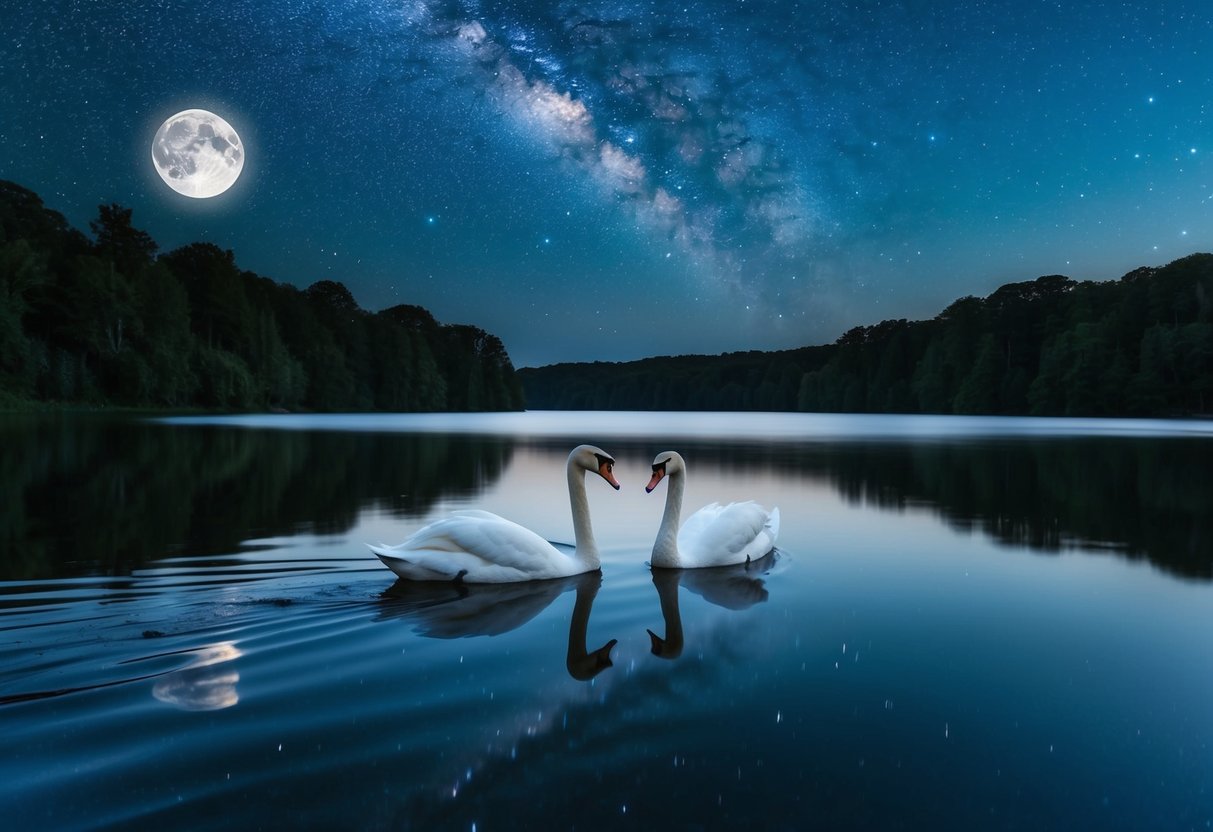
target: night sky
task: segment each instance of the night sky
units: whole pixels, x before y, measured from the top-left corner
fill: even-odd
[[[100,203],[120,202],[165,250],[203,239],[234,250],[239,266],[302,287],[325,277],[343,281],[366,310],[414,302],[447,323],[473,323],[501,336],[517,365],[825,344],[852,326],[892,318],[930,318],[955,298],[1050,273],[1101,280],[1213,247],[1213,12],[1209,0],[1130,2],[656,2],[459,2],[230,0],[220,3],[133,0],[4,2],[0,28],[0,176],[30,188],[84,231]],[[244,173],[230,191],[207,201],[178,196],[160,181],[150,161],[150,139],[164,118],[190,107],[210,108],[237,128],[248,150]]]

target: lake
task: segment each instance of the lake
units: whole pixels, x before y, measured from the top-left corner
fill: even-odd
[[[0,815],[9,829],[221,828],[416,829],[1209,829],[1213,815],[1213,422],[755,414],[526,413],[481,415],[184,417],[12,416],[0,420],[0,724]],[[580,441],[614,453],[621,492],[590,476],[586,487],[604,567],[599,576],[491,587],[400,582],[364,545],[399,542],[426,523],[462,507],[495,511],[557,542],[573,539],[563,461]],[[645,494],[654,454],[677,449],[688,461],[686,508],[749,498],[782,511],[777,553],[745,569],[652,573],[646,564],[664,505],[665,486]]]

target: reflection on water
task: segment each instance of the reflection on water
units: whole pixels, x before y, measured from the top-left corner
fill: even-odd
[[[415,632],[429,638],[449,639],[499,635],[521,627],[545,609],[562,593],[575,586],[575,579],[570,578],[545,581],[521,582],[501,584],[466,584],[450,582],[421,582],[399,579],[380,598],[379,615],[381,619],[401,618],[413,623]]]
[[[467,829],[563,828],[1132,829],[1203,829],[1213,821],[1212,680],[1203,657],[1213,655],[1209,436],[1192,430],[1154,436],[1116,426],[1095,436],[977,421],[922,436],[923,422],[865,421],[849,436],[839,420],[757,418],[778,428],[766,439],[678,414],[693,438],[647,435],[671,428],[667,416],[614,414],[615,427],[568,414],[560,430],[616,451],[624,489],[594,508],[604,570],[565,581],[499,586],[408,585],[368,555],[361,540],[404,533],[453,508],[493,509],[556,541],[569,539],[568,506],[545,497],[563,470],[569,438],[528,429],[512,437],[493,416],[461,418],[468,434],[247,429],[65,417],[1,424],[0,595],[0,816],[14,829],[245,828]],[[696,470],[688,500],[753,498],[782,508],[781,548],[773,563],[724,570],[652,571],[646,566],[662,508],[640,489],[654,452],[677,443]],[[298,417],[296,426],[342,425],[344,417]]]
[[[865,440],[750,443],[683,441],[683,452],[699,478],[708,472],[739,479],[775,474],[793,481],[825,483],[850,503],[883,511],[929,510],[959,530],[978,530],[1004,543],[1051,554],[1074,547],[1132,559],[1144,559],[1169,573],[1188,578],[1213,580],[1213,511],[1206,510],[1213,502],[1213,438],[1176,434],[1157,438],[1089,436],[1036,438],[1030,435],[1011,437],[894,442]],[[621,470],[646,467],[652,445],[615,442]],[[750,498],[742,492],[731,499]],[[785,502],[776,494],[772,504]]]
[[[768,600],[769,594],[764,582],[779,555],[776,549],[760,559],[749,563],[723,567],[690,569],[652,569],[652,582],[657,591],[665,629],[664,639],[649,628],[652,654],[664,659],[676,659],[682,654],[684,646],[684,633],[678,595],[680,585],[716,606],[735,611],[744,610]]]
[[[1213,505],[1213,445],[1209,438],[1175,438],[1159,439],[1082,437],[1067,439],[1029,439],[971,442],[813,444],[790,448],[767,448],[748,458],[749,464],[826,480],[849,502],[898,512],[910,507],[929,508],[958,529],[978,529],[1005,543],[1053,553],[1069,546],[1110,552],[1131,558],[1144,558],[1172,574],[1204,579],[1213,578],[1213,513],[1202,508]]]
[[[1004,542],[1050,552],[1076,545],[1149,561],[1173,574],[1213,579],[1213,479],[1213,422],[866,417],[765,414],[726,425],[727,441],[704,442],[703,431],[722,428],[708,416],[649,414],[578,415],[559,419],[553,414],[467,414],[450,417],[453,433],[438,433],[443,417],[433,414],[405,417],[206,417],[160,422],[80,416],[6,417],[0,421],[0,578],[9,580],[90,574],[123,575],[144,564],[171,556],[231,554],[252,538],[346,532],[368,508],[406,520],[426,516],[439,500],[480,494],[507,470],[518,444],[565,452],[570,431],[580,439],[608,442],[625,453],[620,465],[646,471],[654,446],[679,438],[697,472],[715,469],[747,476],[767,472],[828,483],[848,500],[887,511],[927,506],[957,528],[977,528]],[[357,433],[363,423],[379,433]],[[760,442],[755,425],[768,432]],[[293,430],[259,429],[273,424]],[[423,433],[404,433],[411,424]]]
[[[237,672],[221,665],[240,657],[242,653],[230,642],[221,642],[204,647],[147,655],[142,654],[117,662],[123,666],[142,666],[147,663],[176,662],[184,657],[188,663],[180,669],[168,671],[155,671],[132,676],[123,674],[118,678],[98,678],[77,686],[30,690],[0,696],[0,705],[9,705],[94,692],[107,688],[133,685],[155,679],[152,691],[154,698],[186,710],[214,710],[230,707],[238,702],[236,686],[240,676]]]
[[[904,415],[826,413],[820,414],[746,412],[659,412],[534,411],[510,413],[347,414],[318,417],[308,414],[257,414],[237,416],[191,416],[163,418],[165,423],[183,426],[218,425],[257,429],[354,432],[401,432],[507,436],[521,438],[605,436],[649,440],[659,438],[758,441],[797,441],[810,438],[822,441],[887,440],[899,441],[972,439],[998,437],[1064,437],[1087,436],[1124,437],[1213,436],[1213,421],[1191,420]]]
[[[475,493],[498,477],[509,462],[512,444],[504,440],[426,435],[261,431],[201,428],[186,430],[138,420],[83,416],[0,417],[0,578],[10,580],[86,574],[123,575],[143,564],[172,555],[225,554],[237,551],[247,539],[304,533],[337,534],[349,529],[369,506],[404,518],[424,515],[438,499]]]
[[[587,650],[587,632],[592,605],[601,585],[602,578],[600,572],[590,572],[576,577],[576,599],[570,623],[566,659],[566,668],[570,676],[579,681],[589,681],[606,669],[612,666],[611,651],[617,643],[617,639],[611,639],[602,646],[594,650]]]
[[[230,641],[207,646],[193,652],[190,664],[186,667],[168,674],[157,681],[151,692],[156,699],[187,711],[203,711],[218,710],[236,705],[239,700],[236,686],[240,678],[238,672],[223,665],[240,657],[242,653]]]
[[[398,579],[379,599],[379,620],[399,618],[410,621],[416,633],[427,638],[452,639],[485,636],[498,636],[516,629],[531,621],[550,605],[558,596],[571,589],[575,590],[576,598],[569,623],[566,668],[574,679],[587,682],[612,665],[610,654],[617,641],[613,638],[597,650],[587,651],[587,634],[592,607],[602,582],[602,572],[595,571],[567,578],[500,584],[476,584],[421,582]]]

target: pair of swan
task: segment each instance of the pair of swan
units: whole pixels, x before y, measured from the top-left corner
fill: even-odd
[[[617,490],[621,487],[613,475],[615,459],[598,447],[580,444],[568,456],[566,471],[576,544],[572,552],[563,551],[530,530],[490,512],[472,510],[455,512],[449,517],[427,525],[398,546],[370,545],[371,550],[397,575],[410,580],[497,583],[563,578],[600,569],[601,561],[591,526],[584,474],[594,472]],[[680,524],[686,467],[681,455],[668,450],[654,458],[652,477],[646,491],[651,492],[664,477],[670,480],[662,522],[652,551],[651,566],[659,568],[689,568],[723,566],[755,560],[773,550],[779,527],[778,508],[768,512],[756,503],[710,504]]]

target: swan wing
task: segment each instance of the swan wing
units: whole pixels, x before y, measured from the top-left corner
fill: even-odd
[[[684,540],[690,541],[704,537],[706,530],[720,514],[724,507],[717,501],[702,507],[683,522],[677,534],[680,550]]]
[[[494,583],[552,578],[577,573],[577,562],[532,531],[492,513],[480,511],[462,511],[423,527],[401,544],[393,547],[371,546],[372,550],[401,577],[417,580],[462,580],[468,583]]]
[[[779,524],[778,510],[769,512],[756,502],[748,501],[721,506],[718,502],[706,506],[687,519],[678,533],[678,548],[686,567],[718,566],[756,560],[769,552],[774,546]]]
[[[468,517],[477,517],[488,520],[497,520],[504,519],[494,513],[482,510],[474,509],[462,509],[449,512],[451,517],[467,516]]]

